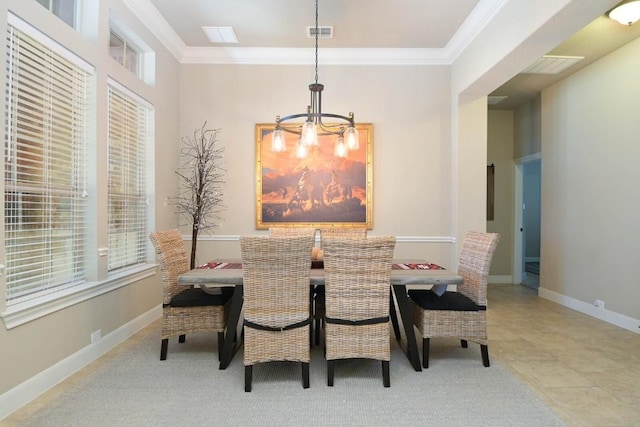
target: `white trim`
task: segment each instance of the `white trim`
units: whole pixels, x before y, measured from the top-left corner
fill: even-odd
[[[66,48],[39,30],[17,16],[9,12],[7,15],[7,23],[44,46],[69,61],[89,74],[93,75],[95,71],[95,67]]]
[[[441,243],[456,244],[456,238],[449,236],[396,236],[396,243]],[[198,237],[198,241],[240,241],[240,235],[203,235]],[[182,238],[185,241],[191,241],[191,235],[183,235]]]
[[[313,63],[313,51],[312,47],[299,49],[204,47],[189,47],[184,42],[152,3],[148,0],[123,0],[124,5],[134,14],[169,51],[180,63],[235,64],[262,64],[277,65],[308,64]],[[506,4],[509,0],[480,0],[473,10],[444,48],[393,49],[358,48],[330,49],[322,50],[323,64],[342,65],[451,65],[459,55]]]
[[[451,63],[457,59],[457,58],[495,16],[499,11],[509,0],[481,0],[450,40],[445,48],[448,57]]]
[[[146,108],[151,110],[155,110],[154,105],[122,84],[116,80],[109,76],[107,78],[107,84],[110,85],[121,92],[130,97],[141,104]]]
[[[10,306],[0,316],[4,322],[6,329],[11,329],[47,315],[120,288],[152,276],[156,275],[156,264],[145,264],[135,269],[128,270],[99,283],[91,282],[86,282],[81,285],[62,291],[58,291],[54,294],[55,298],[51,295]]]
[[[151,0],[122,0],[125,6],[129,8],[133,13],[142,23],[169,51],[179,62],[187,46],[150,1]]]
[[[522,164],[534,161],[537,161],[542,159],[541,152],[537,152],[539,153],[535,153],[514,159],[515,164],[519,165]]]
[[[78,371],[88,364],[96,360],[107,352],[162,316],[162,306],[158,305],[103,337],[94,344],[90,344],[10,390],[0,396],[0,421],[6,417]]]
[[[187,47],[179,61],[184,64],[234,64],[283,65],[310,65],[314,64],[313,50],[309,48],[254,48],[232,47]],[[322,65],[449,65],[451,62],[442,49],[436,49],[406,48],[402,49],[384,48],[319,48],[319,54],[322,58]]]
[[[640,320],[605,309],[600,309],[591,304],[563,295],[542,287],[538,290],[539,297],[555,302],[561,305],[575,310],[590,316],[620,327],[635,333],[640,334]]]

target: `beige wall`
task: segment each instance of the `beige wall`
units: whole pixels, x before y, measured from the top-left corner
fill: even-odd
[[[514,111],[496,111],[490,110],[488,114],[488,131],[489,139],[488,148],[487,165],[495,164],[495,191],[494,220],[487,222],[487,231],[496,232],[502,236],[493,258],[490,275],[495,276],[505,276],[510,279],[512,275],[513,259],[513,239],[514,197],[514,167],[513,158],[514,136]]]
[[[481,29],[482,35],[450,66],[358,67],[320,67],[321,82],[326,85],[324,109],[344,114],[354,110],[357,120],[374,124],[374,210],[372,235],[389,234],[408,237],[449,236],[460,238],[466,230],[485,227],[485,169],[487,162],[486,94],[616,2],[611,0],[575,0],[532,2],[524,0],[510,0],[493,23]],[[307,86],[313,78],[311,67],[281,66],[180,65],[118,0],[100,1],[99,40],[83,40],[33,1],[7,0],[0,3],[0,31],[5,34],[8,8],[65,43],[96,67],[97,93],[96,167],[102,180],[105,176],[106,100],[105,88],[107,74],[121,81],[156,106],[156,187],[153,201],[157,229],[173,227],[177,220],[165,199],[176,192],[177,180],[172,172],[177,168],[180,138],[207,122],[221,129],[228,169],[225,202],[229,209],[216,235],[229,236],[255,232],[255,175],[254,124],[274,121],[274,116],[302,111],[308,102]],[[639,231],[628,213],[637,211],[637,145],[629,142],[638,132],[638,122],[612,117],[614,111],[623,117],[638,94],[618,95],[614,83],[622,80],[615,68],[603,71],[610,79],[589,78],[585,88],[581,79],[552,89],[543,96],[543,106],[550,105],[543,119],[543,148],[557,160],[542,170],[546,234],[551,236],[542,255],[550,260],[548,275],[542,277],[543,286],[587,300],[600,296],[610,308],[639,317],[632,305],[639,299],[629,267],[638,257],[638,249],[628,240]],[[0,327],[0,396],[89,346],[89,334],[99,328],[105,336],[161,304],[158,278],[149,278],[10,330]],[[157,52],[157,82],[153,88],[138,82],[106,56],[109,7]],[[450,267],[456,257],[455,244],[409,243],[409,239],[398,246],[396,256],[422,256]],[[239,255],[236,238],[203,241],[199,246],[200,262],[215,256]],[[626,100],[625,109],[605,111],[605,105],[616,96]],[[106,229],[97,229],[94,247],[106,246]],[[101,210],[107,197],[98,191],[96,206]],[[583,99],[595,87],[597,101]],[[594,271],[592,262],[601,260],[607,265]],[[583,109],[595,106],[595,118]],[[582,179],[587,185],[572,184],[572,179]],[[597,127],[601,123],[618,125]],[[6,55],[2,44],[0,56]]]
[[[514,158],[519,159],[533,154],[540,153],[541,147],[541,128],[540,117],[541,99],[539,95],[533,100],[522,105],[516,109],[514,118],[515,122],[515,137],[517,142],[514,147]]]
[[[450,121],[447,113],[450,109],[449,66],[361,67],[323,66],[319,71],[319,81],[325,85],[323,96],[323,111],[344,114],[353,111],[358,122],[373,123],[373,226],[370,235],[419,236],[451,236],[449,207],[451,194],[450,171]],[[223,65],[183,65],[180,83],[181,103],[181,132],[186,135],[207,121],[210,126],[222,129],[221,138],[227,163],[227,174],[224,203],[228,208],[222,215],[223,221],[213,236],[262,233],[255,228],[255,160],[255,123],[273,123],[276,115],[286,115],[305,111],[308,100],[308,85],[311,81],[313,69],[308,66]],[[409,243],[397,243],[396,257],[424,257],[450,267],[450,243]],[[204,262],[215,256],[239,257],[238,241],[205,240],[198,242],[198,262]]]
[[[640,319],[640,287],[638,283],[637,266],[640,261],[640,224],[637,214],[640,210],[640,166],[638,103],[640,92],[636,77],[640,74],[640,40],[636,40],[542,93],[542,167],[541,288],[589,305],[596,299],[604,300],[606,309],[634,319]]]
[[[98,124],[92,148],[96,156],[89,162],[98,172],[99,180],[104,183],[106,174],[106,82],[109,75],[154,104],[156,116],[156,167],[160,170],[172,170],[176,168],[179,112],[178,94],[179,64],[140,24],[118,0],[99,1],[100,15],[97,39],[84,38],[75,32],[34,1],[8,0],[0,3],[0,33],[6,34],[6,18],[8,9],[63,44],[96,67],[96,108],[89,114],[94,114]],[[8,330],[0,325],[0,395],[87,347],[90,342],[90,334],[100,328],[103,337],[142,315],[158,307],[161,302],[161,288],[156,277],[150,277]],[[111,8],[125,23],[136,30],[139,36],[156,51],[158,72],[154,88],[142,83],[108,56],[108,16]],[[172,210],[163,206],[164,196],[175,191],[176,179],[170,174],[157,173],[155,189],[156,222],[159,228],[174,226],[175,220]],[[106,215],[106,186],[102,185],[92,193],[92,202],[101,215]],[[107,230],[105,226],[96,228],[91,251],[107,246]],[[6,47],[4,43],[0,47],[0,57],[5,59]],[[5,87],[5,71],[0,74],[0,86]],[[0,128],[0,140],[5,141],[5,125]],[[1,292],[0,312],[4,310],[4,292]],[[5,117],[3,101],[0,105],[0,116]],[[98,265],[97,270],[106,266]]]

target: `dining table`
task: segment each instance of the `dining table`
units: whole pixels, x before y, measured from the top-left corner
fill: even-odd
[[[411,303],[407,293],[407,287],[416,288],[430,288],[441,290],[449,285],[455,285],[463,283],[463,278],[454,272],[423,260],[409,259],[401,259],[392,261],[391,280],[391,299],[390,314],[396,338],[415,371],[422,371],[418,348],[413,326]],[[234,287],[229,310],[228,323],[224,338],[220,359],[219,369],[227,369],[240,343],[237,335],[238,323],[241,317],[243,301],[243,274],[241,260],[237,259],[226,260],[215,260],[187,272],[178,277],[178,284],[188,286],[199,286],[208,292],[219,287]],[[324,286],[325,281],[323,268],[311,268],[310,275],[310,287]],[[404,334],[404,341],[398,324],[398,313],[402,323],[402,327]]]

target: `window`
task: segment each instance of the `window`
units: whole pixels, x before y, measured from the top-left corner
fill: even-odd
[[[111,29],[110,36],[110,45],[109,49],[111,57],[126,68],[138,76],[140,75],[139,64],[139,57],[140,59],[139,51],[129,42],[125,38],[120,36]]]
[[[109,47],[109,55],[117,62],[147,84],[151,86],[155,85],[155,53],[148,44],[112,12],[110,12],[109,21],[110,34]]]
[[[109,228],[108,235],[109,247],[108,270],[112,272],[145,262],[148,237],[147,221],[149,206],[147,190],[148,172],[148,162],[153,130],[153,109],[148,103],[112,80],[108,88],[108,148],[108,218]]]
[[[84,282],[86,226],[86,132],[89,79],[93,71],[91,67],[13,15],[9,15],[7,33],[6,129],[4,176],[5,223],[4,227],[7,307]]]
[[[73,28],[76,28],[76,0],[35,0],[65,22],[66,23]]]

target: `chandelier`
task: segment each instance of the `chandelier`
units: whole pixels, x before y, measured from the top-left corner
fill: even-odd
[[[347,116],[322,112],[322,92],[324,88],[323,84],[318,83],[318,37],[319,33],[318,18],[318,0],[315,0],[315,82],[309,85],[310,97],[310,103],[307,107],[306,113],[293,114],[282,117],[276,115],[276,125],[272,137],[272,151],[277,152],[286,151],[286,144],[285,133],[291,133],[299,137],[296,147],[296,156],[301,159],[307,156],[310,147],[319,145],[318,137],[328,135],[335,137],[334,148],[334,154],[339,157],[347,157],[349,150],[357,150],[359,146],[359,136],[355,125],[353,111]],[[325,118],[335,122],[324,123]],[[295,120],[304,118],[305,122]]]

